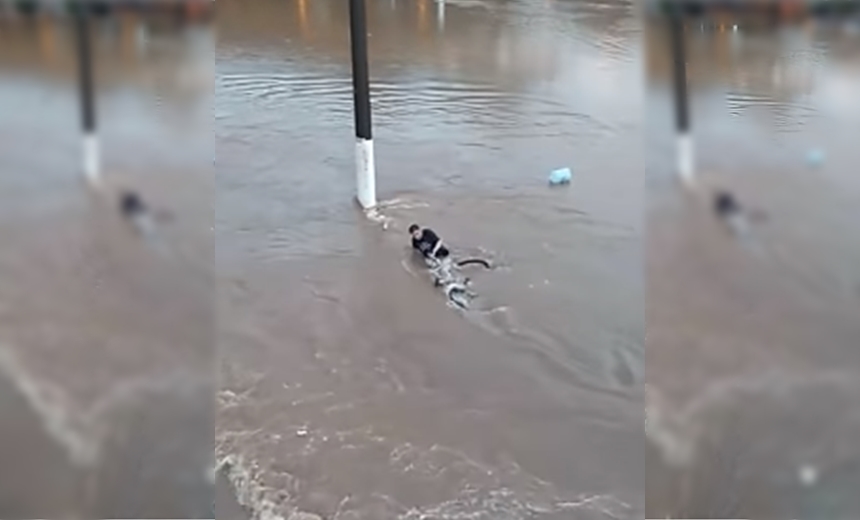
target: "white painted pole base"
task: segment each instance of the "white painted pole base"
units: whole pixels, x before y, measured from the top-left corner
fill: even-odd
[[[374,149],[372,140],[358,138],[356,142],[356,160],[357,182],[357,198],[361,206],[366,210],[376,207],[377,203],[376,194],[375,171]]]
[[[101,180],[100,169],[100,157],[98,136],[95,134],[85,134],[83,140],[83,169],[86,180],[92,185],[99,185]]]
[[[679,134],[677,138],[677,149],[678,157],[677,172],[682,182],[686,185],[691,186],[695,181],[695,166],[693,140],[691,134]]]
[[[440,29],[444,31],[445,21],[445,0],[437,0],[437,22]]]

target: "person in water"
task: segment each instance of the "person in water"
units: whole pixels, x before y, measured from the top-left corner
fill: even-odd
[[[412,248],[421,253],[431,270],[436,285],[442,287],[449,301],[463,309],[467,308],[469,299],[472,295],[467,287],[470,280],[457,275],[454,271],[454,265],[449,251],[435,232],[428,228],[422,229],[418,224],[413,224],[408,228],[412,238]]]
[[[416,224],[412,224],[409,228],[409,232],[412,237],[412,247],[423,255],[425,259],[438,261],[439,262],[449,258],[450,252],[444,245],[442,241],[434,231],[428,228],[422,228]]]
[[[155,227],[155,222],[151,213],[147,205],[139,194],[133,191],[123,191],[121,195],[119,203],[119,210],[122,216],[128,220],[135,228],[137,232],[143,235],[150,236],[153,234]]]

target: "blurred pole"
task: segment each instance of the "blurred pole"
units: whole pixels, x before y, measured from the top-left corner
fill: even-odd
[[[93,62],[91,39],[87,9],[85,5],[79,5],[74,14],[76,25],[77,47],[79,71],[79,83],[83,130],[83,170],[87,180],[92,186],[100,182],[100,162],[94,99]]]
[[[446,10],[445,0],[437,0],[437,22],[440,30],[444,30],[445,22],[445,8]]]
[[[350,0],[350,25],[355,119],[356,139],[357,198],[363,209],[370,209],[376,206],[375,170],[374,155],[371,127],[371,109],[369,87],[367,29],[365,0]]]
[[[688,94],[686,60],[684,45],[684,34],[683,17],[680,6],[675,6],[670,13],[669,17],[670,25],[670,38],[673,67],[673,77],[677,140],[677,172],[684,184],[692,184],[694,180],[694,172],[695,166],[693,141],[690,129],[689,104]]]

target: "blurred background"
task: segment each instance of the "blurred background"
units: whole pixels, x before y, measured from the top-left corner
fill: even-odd
[[[211,85],[214,37],[209,24],[212,2],[94,2],[85,4],[22,1],[0,3],[0,364],[0,516],[6,518],[209,518],[213,517],[211,441],[213,380],[212,183]],[[78,43],[75,20],[85,12],[92,56],[99,185],[92,190],[85,181]],[[121,196],[132,193],[148,210],[134,214],[120,211]]]
[[[860,179],[857,175],[856,129],[860,127],[860,35],[856,2],[690,2],[672,5],[649,4],[645,24],[646,57],[647,338],[648,517],[663,518],[855,518],[860,512],[860,446],[853,439],[860,437],[860,324],[860,232]],[[676,151],[675,107],[667,13],[680,4],[683,8],[691,128],[696,156],[696,182],[692,190],[680,189],[675,173]],[[745,228],[739,235],[736,217],[722,218],[714,212],[714,193],[731,193]]]

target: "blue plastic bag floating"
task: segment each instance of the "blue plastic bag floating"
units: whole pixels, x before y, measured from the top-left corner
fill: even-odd
[[[806,160],[807,164],[811,167],[819,167],[824,163],[825,159],[825,152],[820,149],[812,149],[807,152]]]
[[[572,174],[570,168],[565,167],[552,171],[549,177],[549,185],[559,185],[566,184],[570,183]]]

